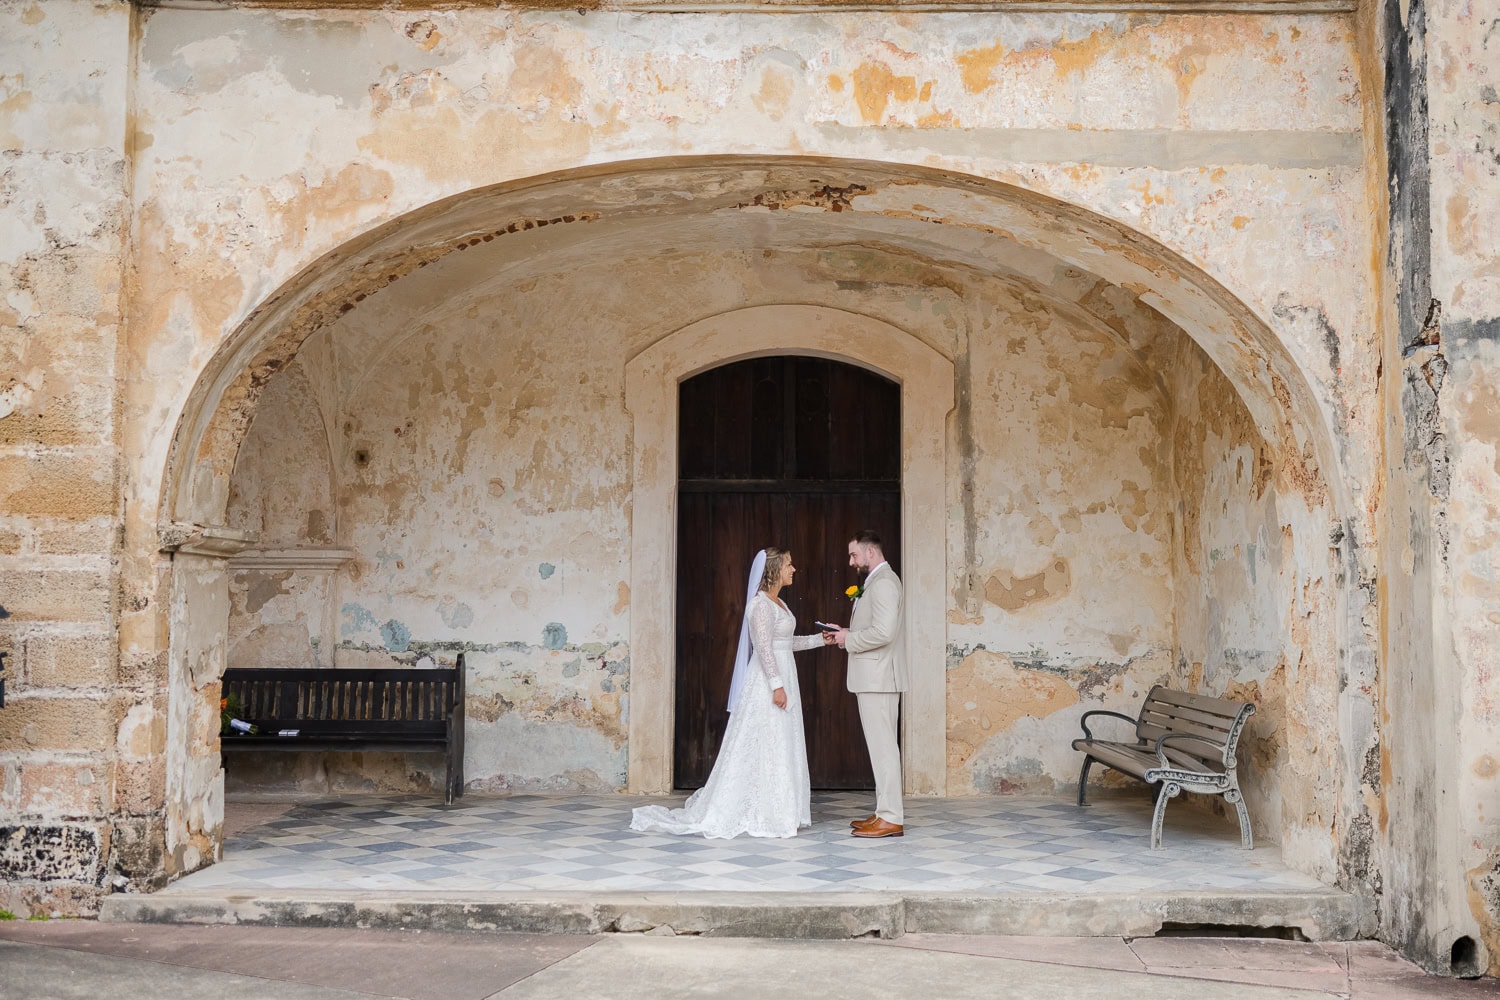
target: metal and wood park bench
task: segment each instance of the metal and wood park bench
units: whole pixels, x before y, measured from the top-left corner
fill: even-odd
[[[1158,786],[1151,835],[1151,849],[1161,849],[1163,817],[1168,800],[1183,792],[1222,795],[1237,811],[1243,848],[1254,848],[1249,815],[1238,785],[1236,750],[1246,722],[1256,709],[1250,704],[1156,687],[1149,692],[1137,718],[1111,711],[1093,710],[1082,715],[1083,738],[1074,740],[1071,747],[1085,754],[1079,780],[1078,806],[1085,806],[1086,783],[1091,765],[1096,762]],[[1094,738],[1089,726],[1090,717],[1109,716],[1135,724],[1135,742],[1112,742]]]
[[[240,718],[259,727],[259,734],[235,733],[221,736],[221,751],[302,752],[358,751],[379,752],[443,752],[446,757],[445,801],[450,804],[463,794],[465,663],[461,652],[453,668],[230,668],[223,676],[223,695],[237,695]]]

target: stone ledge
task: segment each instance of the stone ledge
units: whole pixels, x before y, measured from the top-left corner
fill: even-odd
[[[481,932],[575,934],[632,933],[803,939],[893,938],[909,932],[964,935],[997,934],[1057,937],[1147,937],[1169,924],[1203,927],[1295,928],[1310,940],[1356,940],[1373,935],[1370,908],[1354,896],[1334,889],[1303,892],[1201,892],[1082,895],[1040,892],[1027,894],[781,893],[688,892],[676,893],[478,893],[351,891],[170,891],[109,896],[101,905],[100,921],[115,922],[393,928]]]
[[[910,894],[905,897],[905,930],[912,933],[1062,937],[1085,936],[1151,937],[1168,925],[1214,928],[1294,928],[1311,941],[1357,940],[1374,935],[1373,909],[1354,895],[1331,888],[1311,891],[1198,891],[1100,894],[1040,893],[1029,895]]]
[[[175,522],[159,528],[160,551],[172,552],[226,559],[251,547],[258,541],[258,532],[217,525],[204,525],[193,523]]]
[[[684,13],[826,13],[879,11],[909,13],[974,12],[1143,12],[1188,14],[1209,13],[1350,13],[1356,10],[1355,0],[508,0],[446,0],[442,9],[469,8],[521,11]],[[388,10],[417,13],[391,0],[135,0],[137,7],[185,10],[222,10],[239,8],[288,10],[353,9]]]
[[[790,937],[826,939],[898,936],[902,931],[902,899],[894,894],[659,893],[639,894],[557,893],[553,894],[332,891],[219,892],[202,891],[113,895],[104,901],[99,918],[107,922],[329,926],[513,933],[585,934],[658,932],[693,936]]]
[[[248,571],[298,571],[332,573],[355,559],[356,553],[351,549],[328,548],[288,548],[284,549],[249,549],[233,555],[228,562],[231,572]]]

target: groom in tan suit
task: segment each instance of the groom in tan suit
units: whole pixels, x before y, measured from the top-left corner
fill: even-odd
[[[853,836],[864,838],[901,837],[904,825],[901,765],[897,733],[900,693],[908,688],[903,625],[903,590],[901,580],[885,560],[879,535],[872,530],[861,530],[848,544],[850,566],[865,574],[864,588],[853,604],[850,627],[834,632],[834,641],[848,652],[847,689],[856,694],[867,748],[870,755],[876,786],[876,810],[869,817],[851,822]]]

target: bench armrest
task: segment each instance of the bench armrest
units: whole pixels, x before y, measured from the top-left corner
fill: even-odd
[[[1176,740],[1190,740],[1209,745],[1219,745],[1222,752],[1225,747],[1206,737],[1185,733],[1168,733],[1157,739],[1155,743],[1154,750],[1162,768],[1182,770],[1167,759],[1163,749],[1164,744]]]
[[[1091,710],[1083,714],[1080,721],[1085,738],[1090,740],[1094,739],[1088,724],[1089,718],[1095,716],[1103,716],[1115,718],[1129,723],[1133,726],[1138,724],[1138,719],[1117,712],[1106,710]]]

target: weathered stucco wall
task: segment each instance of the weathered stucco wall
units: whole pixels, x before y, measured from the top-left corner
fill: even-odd
[[[1449,946],[1453,964],[1482,966],[1487,948],[1490,974],[1500,975],[1500,667],[1500,506],[1500,296],[1500,82],[1500,14],[1494,4],[1430,3],[1427,8],[1433,256],[1432,297],[1442,305],[1440,345],[1451,366],[1439,396],[1444,436],[1451,445],[1448,508],[1444,513],[1445,577],[1438,619],[1451,627],[1457,705],[1444,706],[1454,722],[1451,752],[1457,792],[1458,864],[1465,873],[1462,896],[1455,900],[1479,928],[1483,949]],[[1441,762],[1450,746],[1439,744]]]
[[[131,59],[130,12],[120,5],[0,3],[0,608],[0,649],[8,653],[6,707],[0,710],[0,907],[20,913],[57,909],[88,912],[114,872],[151,878],[161,865],[149,847],[150,816],[160,817],[164,730],[155,678],[119,663],[114,630],[120,463],[117,396],[129,201],[126,146]]]
[[[1174,658],[1170,404],[1163,387],[1171,372],[1152,368],[1119,333],[1022,290],[980,287],[970,303],[966,342],[957,368],[968,375],[950,442],[950,482],[949,565],[954,584],[948,616],[948,712],[949,792],[955,794],[1049,791],[1076,783],[1079,759],[1070,746],[1081,711],[1102,705],[1125,710],[1170,672]]]
[[[1054,791],[1077,780],[1076,717],[1091,706],[1131,710],[1151,684],[1175,679],[1178,661],[1193,660],[1192,687],[1252,697],[1263,705],[1252,744],[1262,749],[1246,769],[1250,800],[1263,835],[1280,839],[1283,795],[1297,824],[1329,825],[1337,785],[1331,746],[1286,735],[1285,656],[1308,693],[1292,714],[1300,728],[1330,724],[1333,654],[1302,635],[1284,627],[1296,603],[1292,526],[1277,520],[1271,455],[1231,385],[1180,329],[1128,299],[1067,302],[991,276],[872,251],[648,256],[616,264],[617,281],[601,286],[591,265],[610,253],[584,242],[571,269],[493,281],[495,249],[444,261],[361,302],[313,343],[315,353],[272,379],[235,468],[230,512],[250,519],[235,497],[285,497],[285,544],[346,547],[355,553],[330,592],[265,572],[237,574],[229,662],[268,665],[319,662],[308,637],[321,600],[338,626],[333,661],[345,666],[446,659],[465,648],[470,668],[467,775],[473,788],[619,789],[625,785],[629,678],[629,444],[623,380],[627,359],[689,318],[762,301],[820,302],[881,317],[949,357],[966,380],[948,430],[948,794]],[[334,757],[321,761],[234,763],[237,788],[421,787],[434,781],[431,761]],[[303,526],[327,504],[308,476],[326,483],[314,385],[337,386],[329,406],[339,464],[338,538],[313,538]],[[1210,605],[1178,600],[1174,574],[1187,575],[1190,595],[1213,594]],[[1192,654],[1178,650],[1178,614],[1196,629]],[[1195,544],[1181,569],[1172,542],[1186,532]],[[1330,872],[1331,848],[1302,862]]]
[[[1177,680],[1195,691],[1253,702],[1258,707],[1245,732],[1241,782],[1256,828],[1312,842],[1334,818],[1330,806],[1340,797],[1339,749],[1326,737],[1336,726],[1339,699],[1329,666],[1338,659],[1330,633],[1334,616],[1333,567],[1321,529],[1331,518],[1289,485],[1230,383],[1190,345],[1174,363],[1173,469],[1177,485]],[[1318,874],[1332,879],[1333,867],[1319,867]]]
[[[930,164],[1021,183],[1126,220],[1206,265],[1269,319],[1280,302],[1323,316],[1326,328],[1301,329],[1290,311],[1277,323],[1314,381],[1334,381],[1328,338],[1349,340],[1342,380],[1367,385],[1374,371],[1353,348],[1365,309],[1365,276],[1338,263],[1359,258],[1364,234],[1357,137],[1359,98],[1350,26],[1345,18],[1133,18],[1122,15],[973,15],[919,18],[890,38],[852,16],[749,17],[724,35],[721,19],[454,12],[427,16],[364,12],[158,11],[143,25],[138,199],[144,275],[206,283],[191,310],[170,295],[154,299],[145,327],[169,326],[189,357],[201,358],[245,312],[306,263],[374,222],[486,183],[611,160],[699,152],[812,152]],[[205,113],[241,125],[208,149],[197,138]],[[1228,73],[1235,84],[1208,86]]]
[[[334,549],[338,531],[336,489],[330,441],[336,410],[325,418],[324,407],[336,407],[336,394],[321,391],[314,377],[326,374],[326,338],[316,338],[297,362],[269,383],[246,436],[230,488],[226,520],[229,525],[257,535],[257,549],[242,554],[231,564],[228,666],[333,666],[335,584],[332,575],[343,560],[319,564],[307,558]]]
[[[1500,126],[1493,5],[1420,3],[1379,5],[1369,27],[1384,83],[1379,151],[1385,163],[1387,239],[1382,301],[1384,348],[1390,369],[1401,374],[1386,387],[1387,446],[1392,456],[1383,548],[1386,742],[1381,764],[1387,795],[1380,817],[1389,852],[1385,881],[1393,902],[1384,914],[1386,933],[1435,971],[1500,973],[1500,769],[1496,765],[1497,729],[1495,651],[1500,639],[1494,550],[1497,492],[1496,343],[1500,336],[1500,275],[1494,252],[1500,241]]]
[[[0,0],[3,23],[0,463],[0,575],[15,702],[0,714],[5,819],[67,829],[90,862],[63,874],[85,901],[115,872],[140,886],[212,859],[220,788],[207,711],[225,658],[354,662],[473,644],[485,678],[473,714],[505,740],[561,737],[568,787],[616,787],[623,765],[627,623],[642,612],[621,589],[631,509],[619,372],[624,361],[683,323],[753,303],[818,302],[887,317],[955,363],[959,404],[950,422],[949,632],[953,664],[950,790],[1049,786],[1066,778],[1065,753],[1024,762],[1017,734],[1062,732],[1093,702],[1125,704],[1156,673],[1263,698],[1250,769],[1280,768],[1275,784],[1251,775],[1252,806],[1299,866],[1385,893],[1385,933],[1442,966],[1460,936],[1496,945],[1496,789],[1490,496],[1495,495],[1494,62],[1480,6],[1393,2],[1366,20],[1362,66],[1354,17],[1335,14],[990,13],[657,15],[506,11],[186,10]],[[587,216],[567,207],[487,228],[423,233],[433,203],[487,186],[632,158],[736,155],[855,158],[1003,181],[1122,222],[1147,239],[1089,247],[1083,267],[1035,255],[1073,223],[1008,232],[966,191],[905,205],[894,188],[803,191],[703,212],[704,220],[558,236],[642,195],[628,173],[599,177]],[[1108,574],[1061,550],[1087,542],[1142,567],[1149,615],[1127,622]],[[1197,268],[1242,318],[1218,328],[1162,290],[1176,267]],[[1005,467],[1026,440],[1105,465],[1092,481]],[[405,216],[415,252],[352,268],[366,235]],[[289,477],[229,476],[271,462],[287,439],[316,454],[317,410],[327,451]],[[499,752],[480,763],[490,787],[537,787],[552,779]],[[345,762],[341,773],[387,785],[423,780],[400,765]],[[1054,426],[1017,407],[1027,395],[1067,416],[1079,439],[1044,442]],[[563,443],[601,454],[584,477],[557,477]],[[458,567],[470,558],[496,566],[493,587],[466,589]],[[287,289],[347,286],[343,319],[331,294],[302,309]],[[1032,699],[1036,714],[988,714],[998,690]],[[476,510],[525,525],[525,545],[505,540]],[[263,553],[278,546],[325,551],[295,568]],[[1179,321],[1204,352],[1158,329]],[[1093,494],[1073,522],[1064,493]],[[1011,355],[1012,328],[1042,332]],[[1389,178],[1389,217],[1370,216]],[[316,403],[287,413],[275,393]]]
[[[1357,431],[1374,367],[1358,346],[1367,277],[1340,265],[1364,244],[1358,141],[1359,99],[1351,23],[1339,16],[1137,18],[1108,14],[918,16],[892,33],[851,14],[744,18],[726,35],[721,18],[459,12],[425,15],[361,12],[158,12],[142,26],[137,200],[142,282],[160,284],[168,268],[188,294],[156,299],[138,326],[177,345],[196,367],[243,314],[307,261],[376,221],[485,183],[613,159],[690,152],[817,152],[937,165],[1019,183],[1127,221],[1208,268],[1272,324],[1329,407],[1320,420]],[[131,446],[144,497],[165,461],[164,433],[185,389],[162,384],[132,407],[142,418]],[[996,557],[984,574],[958,580],[962,615],[977,615],[986,580],[1027,572]],[[1068,656],[1130,658],[1154,644],[1144,635]],[[198,143],[205,114],[243,123],[221,146]],[[431,268],[400,281],[425,283],[438,298],[465,282]],[[1369,448],[1345,451],[1352,490],[1368,481]],[[686,236],[658,233],[618,254],[660,252]],[[384,303],[415,321],[431,300],[411,292],[405,307]],[[373,607],[360,641],[372,642],[390,615]],[[524,267],[501,255],[508,279],[520,283]],[[536,643],[532,622],[504,641]],[[590,305],[620,294],[594,283]],[[1017,649],[995,636],[959,638]],[[697,275],[678,265],[671,280]],[[1347,387],[1351,405],[1333,405]]]
[[[892,255],[865,253],[632,260],[607,291],[582,267],[497,289],[460,287],[446,264],[369,299],[330,330],[336,380],[340,545],[357,553],[337,582],[338,664],[369,665],[469,652],[468,774],[472,788],[620,789],[625,783],[628,653],[629,423],[622,382],[628,357],[684,320],[755,300],[819,301],[882,316],[985,377],[974,407],[956,415],[948,467],[978,469],[976,482],[949,484],[980,499],[950,530],[951,619],[955,651],[950,728],[955,793],[1044,789],[1073,780],[1077,765],[1066,743],[1076,725],[1074,685],[1138,695],[1172,665],[1170,509],[1145,510],[1169,492],[1160,379],[1109,329],[1037,296],[973,273],[932,283],[936,271]],[[294,427],[309,423],[311,382],[301,362],[273,380],[248,441],[284,441],[284,448],[242,448],[230,496],[321,499],[304,481],[321,442]],[[266,638],[259,648],[231,635],[231,664],[254,651],[266,665],[313,662],[306,639],[312,591],[262,573],[240,573],[234,632]],[[397,766],[374,772],[337,761],[286,767],[259,778],[352,786],[406,780]],[[445,290],[442,308],[407,326],[437,287]],[[978,580],[979,617],[962,614],[969,580]],[[1033,705],[1015,695],[1038,684],[1057,697]],[[297,532],[309,516],[292,504],[279,520]],[[1021,659],[1003,681],[992,666],[998,655]],[[1027,748],[1039,743],[1051,749],[1045,769]],[[267,644],[290,629],[294,634],[283,652]],[[412,760],[417,784],[431,779],[421,761]],[[332,544],[300,534],[298,545]]]

